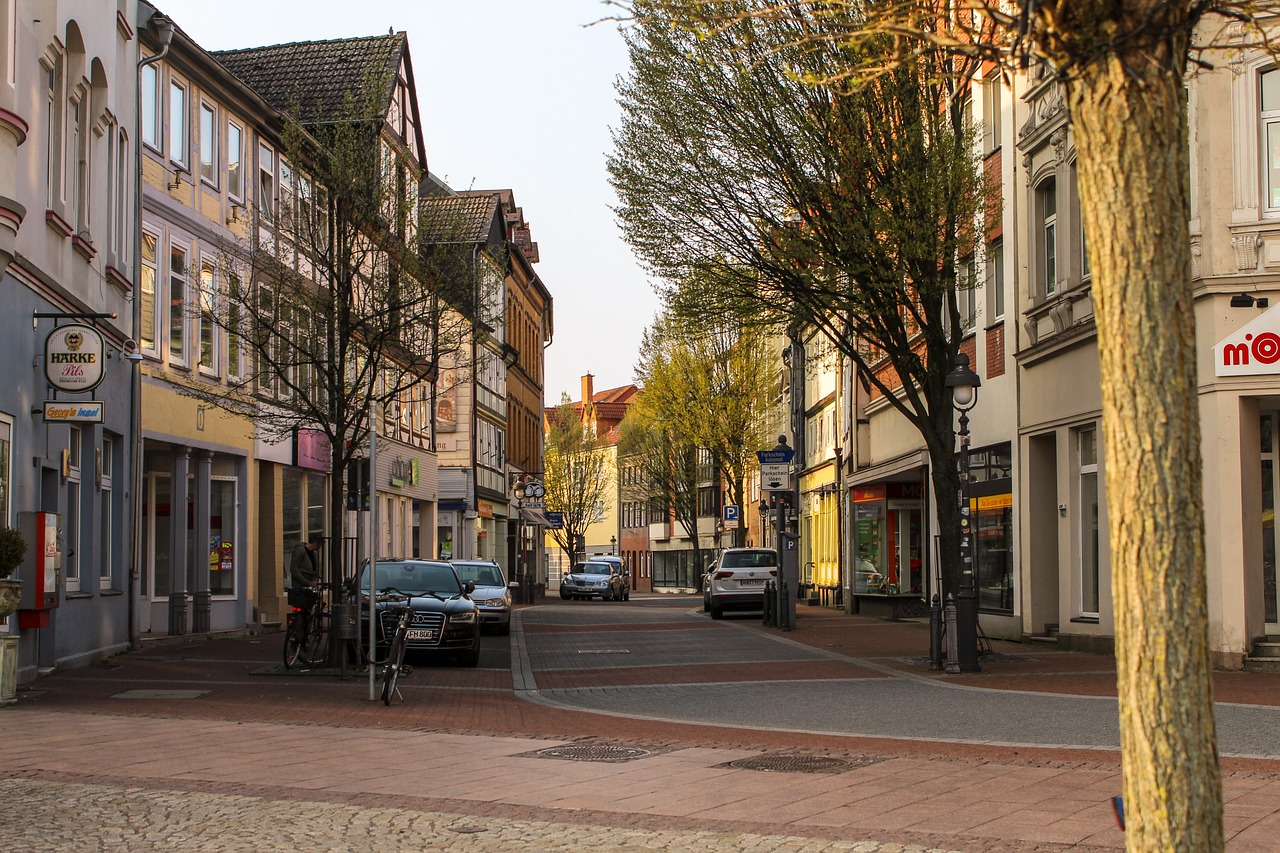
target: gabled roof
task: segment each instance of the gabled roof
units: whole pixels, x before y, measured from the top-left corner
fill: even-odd
[[[485,243],[505,240],[505,231],[500,206],[500,196],[496,193],[466,193],[466,194],[432,196],[422,200],[419,232],[421,241],[430,244],[453,243]]]
[[[277,109],[290,114],[304,125],[376,119],[385,115],[406,43],[406,33],[399,32],[386,35],[291,43],[262,47],[210,52],[220,63]]]

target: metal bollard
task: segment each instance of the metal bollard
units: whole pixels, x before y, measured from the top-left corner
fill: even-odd
[[[773,620],[774,613],[773,612],[776,599],[773,589],[773,581],[766,581],[764,586],[763,599],[763,625],[766,627],[772,627],[774,623]]]
[[[788,631],[792,630],[790,615],[789,584],[783,579],[779,577],[778,584],[778,606],[777,625],[781,630]]]
[[[932,597],[930,609],[930,649],[928,670],[933,671],[943,671],[942,641],[943,613],[940,596],[935,593]]]
[[[949,674],[960,674],[959,655],[959,645],[956,640],[957,634],[957,614],[954,596],[948,593],[944,610],[944,616],[947,634],[947,645],[945,671]]]

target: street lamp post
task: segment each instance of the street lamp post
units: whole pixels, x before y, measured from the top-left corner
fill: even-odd
[[[957,434],[960,441],[959,467],[960,487],[958,496],[960,521],[960,573],[956,603],[956,628],[954,640],[956,647],[954,672],[980,672],[977,651],[978,611],[973,556],[973,530],[970,497],[970,439],[968,413],[976,404],[977,392],[982,380],[969,368],[969,356],[962,352],[956,355],[954,369],[946,377],[945,386],[951,390],[953,406],[959,414],[959,430]],[[954,671],[949,661],[948,671]]]

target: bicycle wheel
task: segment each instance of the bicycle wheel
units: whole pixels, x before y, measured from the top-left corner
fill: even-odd
[[[301,618],[290,618],[284,639],[283,654],[284,665],[287,670],[298,662],[301,658],[305,643],[304,630]]]
[[[327,613],[321,612],[310,620],[308,633],[306,637],[303,658],[309,664],[313,665],[323,662],[327,655]]]
[[[397,634],[389,653],[383,676],[382,699],[385,705],[389,706],[396,690],[396,686],[401,669],[405,652],[405,645],[403,635]]]

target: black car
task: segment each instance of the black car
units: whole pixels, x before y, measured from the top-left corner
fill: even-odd
[[[378,591],[375,607],[378,618],[377,645],[379,658],[384,657],[400,616],[397,606],[408,600],[414,612],[406,643],[407,651],[414,656],[453,655],[462,665],[473,667],[478,664],[480,651],[480,617],[477,605],[469,596],[475,583],[463,583],[450,563],[437,561],[378,561],[373,583]],[[360,594],[361,640],[367,642],[369,577],[367,561],[358,578]]]

